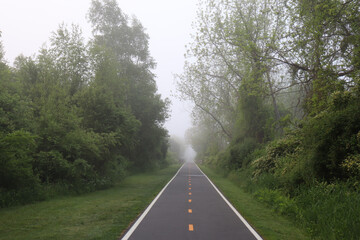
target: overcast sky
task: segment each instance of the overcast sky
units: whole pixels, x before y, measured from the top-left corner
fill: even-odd
[[[117,0],[119,6],[125,14],[137,17],[146,29],[150,37],[150,48],[151,54],[157,62],[157,67],[155,71],[159,93],[164,97],[170,98],[172,102],[171,111],[172,118],[165,125],[171,135],[176,135],[183,138],[184,133],[191,125],[190,114],[191,108],[187,103],[186,105],[170,95],[175,92],[174,79],[173,74],[182,72],[184,61],[185,45],[191,41],[190,34],[192,31],[191,25],[195,19],[197,4],[198,0]],[[28,57],[36,54],[42,45],[47,42],[52,32],[57,30],[59,24],[64,23],[70,25],[73,23],[80,25],[87,40],[91,35],[91,28],[86,19],[86,15],[90,6],[91,0],[0,0],[0,30],[2,33],[2,40],[6,54],[5,57],[11,65],[16,56],[23,54]]]

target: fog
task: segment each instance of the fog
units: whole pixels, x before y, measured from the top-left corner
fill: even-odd
[[[190,162],[194,161],[196,156],[196,152],[189,146],[188,146],[185,151],[184,154],[184,159],[186,162]]]
[[[119,6],[126,15],[134,16],[141,21],[147,32],[150,38],[150,51],[152,56],[158,64],[154,72],[157,77],[158,92],[165,98],[166,97],[170,99],[172,103],[171,108],[171,117],[165,125],[171,135],[176,135],[183,138],[185,131],[191,126],[190,116],[191,106],[187,103],[181,102],[173,96],[175,92],[174,79],[173,75],[182,72],[184,61],[185,45],[191,41],[190,35],[192,30],[191,25],[195,18],[197,1],[193,0],[170,1],[164,0],[118,0]],[[34,0],[30,1],[26,0],[0,0],[0,30],[2,33],[2,40],[6,54],[5,59],[11,64],[18,55],[33,56],[49,38],[52,32],[56,30],[62,22],[68,25],[75,24],[80,26],[86,39],[91,38],[91,29],[90,25],[87,21],[86,17],[91,1],[87,0]]]

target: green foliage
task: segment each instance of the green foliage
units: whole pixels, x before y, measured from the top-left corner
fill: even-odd
[[[81,195],[71,195],[59,197],[46,201],[24,206],[20,206],[4,209],[0,209],[0,239],[34,240],[39,239],[85,240],[92,239],[118,239],[136,217],[148,206],[155,196],[173,176],[179,168],[179,165],[172,165],[170,167],[152,172],[135,174],[126,178],[125,180],[108,189]],[[48,192],[51,191],[53,187],[45,190]]]
[[[358,239],[360,232],[360,221],[358,215],[360,211],[360,204],[355,204],[360,201],[359,187],[356,192],[350,184],[342,183],[334,183],[330,184],[324,183],[319,183],[309,188],[301,189],[299,193],[295,199],[296,203],[299,208],[299,219],[305,227],[309,229],[312,235],[321,239]]]
[[[351,155],[347,157],[341,165],[342,168],[351,176],[353,176],[357,178],[360,178],[360,154],[355,154],[357,155]]]
[[[60,180],[69,178],[70,170],[70,163],[64,159],[61,153],[57,151],[53,150],[52,151],[46,152],[39,152],[36,157],[33,164],[35,171],[40,177],[43,182],[55,182]]]
[[[314,117],[308,117],[297,129],[293,130],[284,137],[276,141],[271,142],[262,150],[256,150],[250,156],[258,152],[259,154],[251,157],[251,164],[229,174],[234,179],[245,189],[253,194],[260,201],[265,203],[275,211],[288,217],[299,223],[311,233],[313,237],[323,239],[356,239],[359,234],[358,230],[360,225],[357,215],[360,211],[355,203],[359,201],[359,125],[359,90],[355,88],[350,91],[334,93],[329,99],[328,108]]]
[[[358,206],[354,207],[359,200],[360,148],[360,133],[359,42],[360,36],[359,13],[360,1],[331,0],[327,1],[293,0],[286,1],[254,0],[235,1],[208,0],[201,2],[197,23],[197,32],[188,53],[192,61],[186,63],[179,87],[181,97],[194,102],[193,118],[197,129],[193,129],[192,144],[202,162],[220,170],[224,175],[234,179],[245,189],[279,213],[286,215],[308,228],[314,237],[324,239],[356,239],[359,235]],[[219,130],[226,134],[223,142]]]
[[[348,156],[360,153],[360,147],[357,135],[360,130],[360,95],[357,89],[353,91],[340,93],[340,92],[335,93],[330,99],[329,106],[326,111],[322,112],[315,117],[309,120],[305,123],[303,128],[304,136],[304,148],[308,150],[309,154],[309,163],[314,169],[316,177],[322,179],[331,180],[336,178],[341,179],[348,177],[342,170],[341,165]]]
[[[276,166],[280,164],[281,160],[280,159],[288,155],[291,155],[299,151],[300,149],[301,138],[294,134],[293,135],[289,135],[276,141],[270,142],[266,147],[266,154],[255,160],[252,164],[254,168],[254,176],[258,176],[264,173],[273,173]]]
[[[0,135],[0,166],[1,164],[0,173],[0,208],[21,203],[25,203],[43,199],[43,194],[40,185],[40,180],[33,170],[32,165],[33,157],[36,147],[35,137],[28,132],[19,130],[11,133]]]
[[[96,55],[95,69],[97,74],[95,80],[99,86],[104,86],[107,94],[109,91],[113,93],[113,102],[118,109],[121,105],[126,112],[130,111],[133,118],[130,117],[128,121],[123,117],[115,117],[115,119],[119,119],[129,124],[122,129],[122,133],[128,129],[134,133],[128,135],[124,143],[131,141],[126,148],[126,157],[133,163],[133,167],[144,169],[159,166],[165,163],[166,153],[166,143],[167,131],[161,127],[167,117],[167,112],[168,102],[162,100],[160,95],[156,93],[156,84],[154,80],[154,76],[150,71],[155,64],[149,53],[148,44],[148,37],[139,21],[133,18],[130,24],[128,18],[117,5],[116,1],[110,0],[103,1],[93,1],[88,15],[93,28],[94,37],[92,50]],[[123,92],[124,96],[118,95]],[[107,111],[102,110],[107,115]],[[97,110],[93,112],[97,115]]]
[[[276,240],[285,239],[283,240],[292,239],[292,240],[299,239],[310,239],[309,233],[308,235],[305,229],[299,228],[299,223],[293,221],[290,217],[295,215],[288,214],[285,210],[292,210],[292,213],[296,212],[297,208],[296,203],[291,199],[282,195],[280,191],[267,190],[262,186],[249,192],[246,187],[247,184],[251,178],[251,171],[249,174],[248,169],[241,169],[241,171],[234,171],[225,177],[218,173],[218,169],[214,170],[210,169],[206,166],[202,165],[201,168],[220,190],[232,204],[241,214],[264,239],[271,239]],[[255,196],[250,193],[258,193],[258,197],[261,198],[260,202]],[[282,216],[278,215],[280,209],[283,211]],[[252,184],[247,187],[259,187]],[[274,211],[275,207],[278,211]]]
[[[106,188],[123,179],[131,169],[163,168],[169,164],[166,159],[168,143],[167,132],[162,126],[168,115],[168,101],[161,98],[157,91],[155,77],[151,71],[155,64],[148,50],[148,36],[139,21],[134,18],[130,24],[127,16],[123,15],[115,0],[92,1],[89,18],[94,28],[94,35],[89,44],[84,42],[80,27],[73,25],[70,30],[63,24],[51,35],[49,47],[41,49],[35,58],[19,56],[14,63],[15,69],[2,62],[3,50],[0,44],[0,137],[1,207],[40,200],[55,195],[68,192],[82,193]],[[34,192],[33,196],[29,196],[30,191]]]
[[[38,183],[38,179],[33,172],[32,167],[32,156],[34,153],[36,146],[35,138],[30,133],[22,131],[17,131],[1,136],[0,142],[1,156],[0,154],[1,164],[0,177],[1,179],[0,184],[0,188],[6,190],[23,188],[32,186]]]
[[[229,169],[238,169],[242,167],[247,165],[249,161],[249,156],[258,146],[258,144],[256,140],[252,138],[247,138],[242,142],[241,142],[231,145],[228,150],[228,155],[229,161],[228,159]]]
[[[287,215],[293,217],[293,218],[297,216],[298,212],[298,210],[294,200],[290,198],[285,196],[278,190],[264,189],[262,189],[254,193],[255,198],[259,201],[263,202],[273,209],[276,212],[283,215]]]

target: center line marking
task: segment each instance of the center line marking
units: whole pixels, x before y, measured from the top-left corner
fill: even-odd
[[[192,195],[191,191],[190,193],[189,191],[189,195]]]
[[[194,231],[194,229],[193,224],[189,224],[189,231]]]
[[[192,209],[188,209],[188,213],[192,213]]]
[[[189,187],[189,190],[191,190],[191,187]]]
[[[190,199],[187,201],[191,203],[192,201],[192,199]]]

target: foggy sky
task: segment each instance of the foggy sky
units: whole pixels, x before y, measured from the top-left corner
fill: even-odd
[[[185,45],[191,42],[190,34],[192,31],[191,25],[195,20],[197,0],[117,0],[119,6],[125,14],[138,18],[145,28],[150,38],[150,49],[151,55],[157,63],[157,68],[153,71],[157,76],[158,91],[162,96],[170,98],[172,102],[171,111],[172,116],[165,125],[171,135],[176,135],[183,138],[185,130],[191,126],[190,116],[191,106],[181,102],[171,95],[175,92],[174,79],[173,74],[178,74],[182,72],[184,61]],[[47,42],[53,31],[56,31],[61,23],[65,23],[69,26],[73,23],[79,25],[83,31],[83,35],[86,40],[91,36],[91,27],[86,18],[86,16],[92,0],[0,0],[0,30],[2,33],[2,40],[5,52],[5,58],[10,65],[18,55],[32,56],[38,52],[43,44]]]

